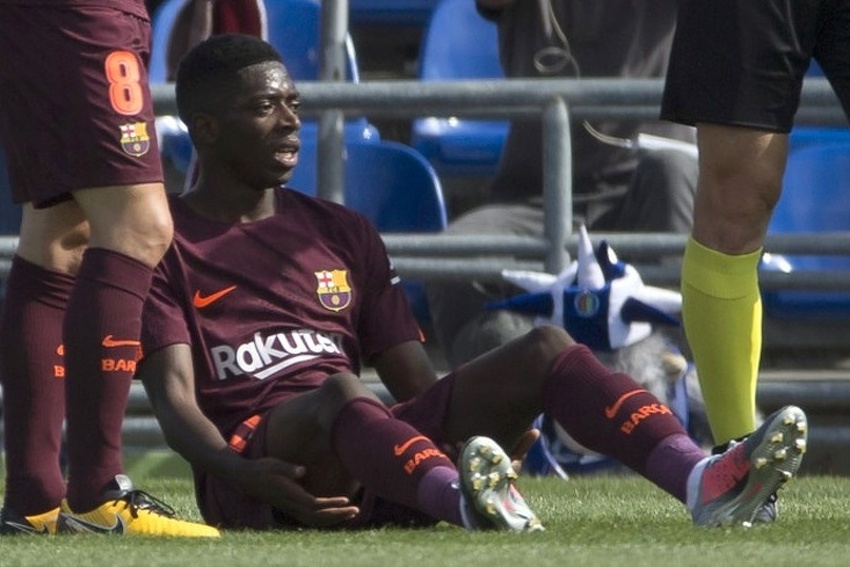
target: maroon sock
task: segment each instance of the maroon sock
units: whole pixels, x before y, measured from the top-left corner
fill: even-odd
[[[458,476],[453,462],[427,438],[405,422],[395,419],[385,406],[369,398],[355,398],[345,405],[334,420],[331,434],[332,446],[348,472],[368,489],[381,497],[421,511],[435,518],[460,524],[459,509],[460,493],[456,483]]]
[[[687,481],[690,474],[696,464],[706,457],[706,452],[694,443],[688,435],[671,435],[659,443],[649,456],[646,462],[646,477],[685,504],[687,495]]]
[[[65,483],[60,467],[61,433],[65,412],[64,370],[62,355],[62,325],[67,301],[75,280],[70,276],[46,270],[15,255],[8,278],[0,328],[0,369],[3,385],[4,446],[6,455],[5,505],[23,515],[38,514],[57,507],[65,493]]]
[[[146,265],[121,253],[90,247],[85,253],[69,303],[64,328],[66,359],[67,433],[69,465],[68,500],[72,510],[86,512],[101,504],[103,491],[115,475],[122,472],[121,444],[122,426],[130,385],[141,350],[139,341],[142,309],[151,284],[152,270]]]
[[[649,456],[659,443],[671,435],[687,435],[681,424],[670,409],[626,374],[611,372],[583,345],[575,345],[566,349],[555,360],[543,389],[543,409],[552,417],[578,442],[589,449],[613,457],[640,474],[647,476],[646,463]]]

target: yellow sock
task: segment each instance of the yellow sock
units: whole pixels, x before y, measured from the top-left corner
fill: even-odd
[[[706,248],[691,238],[686,245],[682,268],[683,322],[687,338],[693,354],[706,406],[707,415],[715,442],[720,443],[749,434],[755,427],[755,397],[762,342],[762,309],[757,270],[761,250],[746,255],[731,256]]]

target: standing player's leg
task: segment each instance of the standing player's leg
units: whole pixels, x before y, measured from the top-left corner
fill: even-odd
[[[19,245],[8,276],[0,333],[0,353],[4,399],[4,444],[6,460],[6,487],[0,533],[54,533],[60,503],[65,494],[64,474],[60,469],[61,433],[65,416],[64,349],[62,337],[62,323],[78,266],[88,235],[88,226],[75,202],[67,202],[46,210],[34,209],[30,204],[24,205]]]
[[[694,230],[686,248],[682,270],[683,311],[685,328],[697,367],[710,425],[717,444],[745,434],[755,423],[755,391],[761,352],[761,308],[757,270],[766,229],[780,192],[787,151],[787,140],[798,106],[802,82],[819,39],[831,3],[811,3],[782,0],[751,2],[743,0],[717,0],[711,3],[695,0],[681,3],[662,101],[662,118],[698,126],[700,170],[694,215]]]
[[[65,318],[68,419],[67,431],[69,464],[68,502],[72,510],[85,511],[94,509],[103,503],[103,494],[116,475],[122,473],[121,450],[122,424],[130,385],[140,353],[141,310],[150,287],[153,269],[165,252],[171,237],[171,221],[163,187],[158,182],[124,187],[108,187],[75,191],[74,196],[89,220],[91,229],[90,244],[83,256]]]
[[[0,334],[4,396],[5,446],[7,453],[6,498],[0,528],[4,533],[42,533],[54,530],[61,498],[65,495],[65,484],[60,465],[61,428],[65,413],[62,323],[75,272],[88,237],[88,228],[81,210],[64,195],[64,181],[85,168],[74,162],[72,168],[61,160],[73,153],[61,143],[70,137],[76,145],[83,136],[70,125],[57,123],[56,116],[65,116],[67,95],[53,81],[62,75],[44,53],[56,53],[50,40],[42,42],[42,35],[55,33],[48,24],[34,33],[31,27],[41,25],[40,15],[52,11],[3,3],[0,9],[0,51],[17,56],[0,58],[0,133],[6,153],[9,180],[14,202],[24,204],[18,250],[11,267]],[[47,201],[54,206],[46,209],[36,209]]]
[[[686,247],[682,269],[683,323],[699,374],[707,414],[716,443],[722,443],[745,435],[754,428],[756,417],[755,397],[762,342],[762,308],[758,277],[758,266],[770,215],[779,197],[787,150],[787,136],[740,127],[700,124],[698,128],[700,151],[700,175],[695,205],[693,234]]]
[[[162,183],[161,165],[153,127],[154,115],[145,69],[150,43],[150,25],[142,1],[125,9],[3,5],[0,25],[3,51],[18,55],[0,62],[0,101],[3,134],[10,165],[10,179],[17,202],[30,202],[43,212],[26,217],[20,248],[21,257],[48,272],[71,273],[79,266],[63,320],[50,319],[55,326],[61,323],[64,353],[69,481],[66,496],[72,507],[59,514],[59,527],[87,531],[182,535],[218,535],[216,529],[175,520],[129,485],[121,474],[121,435],[124,410],[139,349],[140,313],[150,285],[152,270],[171,241],[172,226]],[[82,217],[86,219],[93,248],[83,251],[86,239],[73,242],[73,248],[63,249]],[[45,441],[45,455],[53,452]],[[70,509],[87,513],[72,515]]]
[[[219,536],[216,528],[175,519],[172,512],[136,489],[123,473],[122,452],[122,425],[131,381],[140,355],[141,312],[151,284],[153,269],[167,249],[173,230],[163,186],[160,182],[74,191],[74,197],[89,219],[90,233],[89,246],[83,254],[64,320],[64,337],[66,364],[67,434],[68,452],[68,494],[59,519],[59,528],[65,531],[199,537]]]

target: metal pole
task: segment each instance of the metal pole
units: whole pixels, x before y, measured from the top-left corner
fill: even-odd
[[[344,203],[344,134],[343,130],[344,112],[338,109],[330,109],[322,112],[319,119],[317,169],[317,195],[338,203]],[[346,43],[348,19],[348,0],[323,0],[321,11],[321,28],[320,33],[322,53],[319,69],[319,80],[326,82],[343,82],[346,76]]]
[[[340,109],[349,114],[366,114],[380,116],[420,116],[424,114],[439,116],[467,116],[503,118],[539,116],[540,109],[554,97],[562,97],[569,102],[571,117],[597,118],[607,115],[617,119],[643,121],[657,118],[664,84],[663,79],[506,79],[429,82],[416,80],[351,82],[298,81],[297,85],[302,95],[304,114],[315,115],[324,110]],[[840,105],[833,101],[835,95],[825,78],[805,81],[796,125],[814,124],[847,125],[847,120]],[[165,83],[151,85],[157,115],[175,114],[174,85]]]
[[[543,186],[544,208],[544,236],[548,244],[545,261],[545,268],[548,273],[558,274],[568,265],[569,255],[565,249],[572,226],[572,166],[571,137],[567,107],[563,99],[558,97],[545,106],[543,113]]]

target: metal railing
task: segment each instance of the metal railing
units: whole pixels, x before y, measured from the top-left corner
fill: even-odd
[[[498,80],[433,82],[409,81],[377,81],[358,83],[314,81],[297,84],[303,100],[302,111],[306,116],[321,116],[328,114],[417,117],[425,115],[491,118],[512,118],[537,115],[543,118],[544,175],[543,184],[545,219],[543,238],[489,235],[456,237],[432,234],[383,234],[395,265],[403,277],[418,279],[467,279],[498,280],[502,269],[509,267],[559,272],[568,262],[576,241],[572,229],[572,197],[570,120],[577,119],[614,119],[638,121],[658,119],[664,80],[656,79],[508,79]],[[850,232],[769,235],[764,249],[781,254],[850,255]],[[796,123],[814,125],[836,125],[847,123],[837,98],[825,79],[806,79]],[[591,234],[594,239],[605,238],[620,253],[648,258],[682,254],[686,237],[659,232],[634,234]],[[802,273],[763,272],[760,278],[765,289],[850,289],[850,272]],[[335,141],[335,131],[319,129],[319,168],[329,167],[335,171],[341,169],[341,153]],[[152,85],[156,111],[159,115],[176,113],[173,84]],[[674,286],[678,280],[678,268],[641,266],[646,282]],[[0,238],[0,277],[4,277],[17,242],[14,237]],[[332,176],[318,189],[321,196],[333,198],[342,194],[341,176]]]

